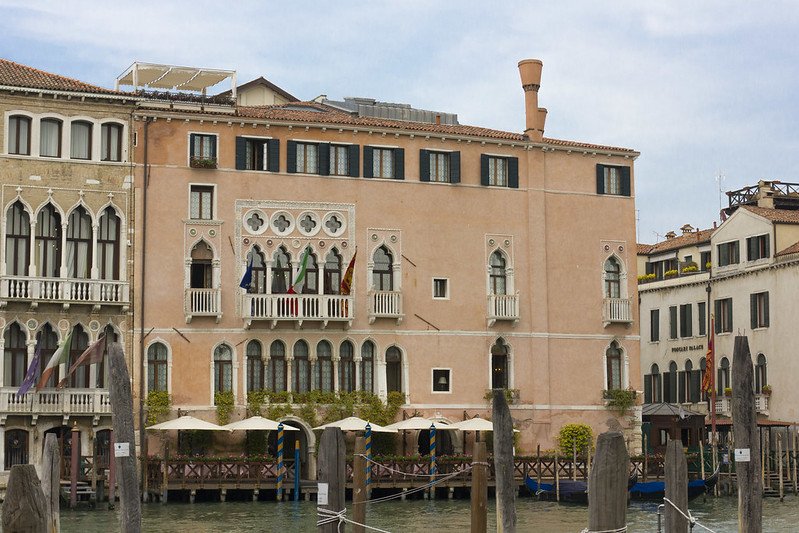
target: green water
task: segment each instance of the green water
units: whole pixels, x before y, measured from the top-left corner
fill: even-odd
[[[279,502],[187,503],[143,504],[143,531],[163,533],[250,532],[316,532],[316,508],[314,502]],[[387,502],[370,505],[367,514],[367,523],[393,533],[428,530],[432,533],[442,531],[467,533],[470,521],[468,500],[415,500]],[[518,531],[578,533],[587,525],[587,508],[523,499],[517,500]],[[694,500],[689,507],[700,523],[718,533],[737,532],[737,499],[726,497]],[[104,510],[84,511],[63,510],[61,516],[63,533],[104,533],[118,530],[117,512]],[[776,499],[764,499],[764,532],[788,532],[799,531],[799,499],[789,495],[782,504]],[[656,504],[633,504],[628,509],[628,531],[654,533],[657,529]],[[495,529],[493,518],[489,513],[489,532]],[[493,511],[494,500],[489,500],[489,511]],[[696,526],[695,532],[705,531]]]

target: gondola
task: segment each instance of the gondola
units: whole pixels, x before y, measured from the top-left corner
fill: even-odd
[[[580,504],[584,505],[588,503],[588,485],[585,481],[567,480],[559,480],[559,493],[561,502]],[[525,480],[525,484],[528,489],[541,500],[548,501],[556,501],[557,497],[555,484],[545,483],[539,483],[535,480],[527,476]],[[637,474],[633,474],[628,481],[628,489],[636,485],[637,481]]]
[[[631,499],[636,500],[661,501],[665,495],[665,481],[637,482],[630,490]],[[688,497],[689,501],[713,489],[718,481],[719,471],[718,468],[710,477],[703,479],[698,479],[689,481],[688,486]]]

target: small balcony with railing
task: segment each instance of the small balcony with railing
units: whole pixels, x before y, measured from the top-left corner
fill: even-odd
[[[716,413],[725,416],[731,416],[732,410],[732,397],[724,395],[716,398]],[[755,394],[755,408],[757,413],[765,416],[769,416],[769,406],[770,394]]]
[[[403,301],[402,292],[394,290],[393,291],[373,290],[368,292],[369,312],[369,323],[372,324],[378,319],[385,318],[396,320],[397,326],[401,323],[404,316],[403,311]]]
[[[498,321],[512,321],[514,324],[518,322],[520,316],[519,311],[519,296],[517,292],[516,294],[490,294],[487,298],[487,318],[489,327],[493,326]]]
[[[184,309],[186,323],[190,323],[194,317],[214,317],[218,324],[222,316],[221,305],[221,290],[212,288],[185,288]]]
[[[112,413],[108,390],[80,388],[72,389],[47,389],[37,392],[29,392],[21,396],[17,396],[18,387],[0,387],[0,421],[4,422],[9,415],[27,415],[35,417],[42,415],[50,415],[63,416],[65,420],[74,415],[93,416],[97,418],[102,415],[111,415]]]
[[[83,304],[93,306],[96,310],[103,306],[119,306],[126,310],[130,301],[128,281],[36,277],[20,276],[3,276],[0,280],[0,307],[4,306],[9,302],[22,302],[29,303],[33,309],[44,303],[61,304],[66,311],[71,305]]]
[[[604,298],[603,307],[603,323],[605,327],[615,323],[630,324],[634,321],[632,311],[632,304],[630,298]]]
[[[324,330],[330,322],[344,323],[346,328],[350,326],[354,316],[354,305],[352,296],[348,295],[324,294],[245,294],[242,300],[241,314],[248,329],[254,321],[267,321],[273,329],[280,322],[294,322],[300,328],[304,321],[320,321]]]

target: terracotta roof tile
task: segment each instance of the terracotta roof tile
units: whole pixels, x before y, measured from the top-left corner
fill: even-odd
[[[639,253],[645,255],[652,255],[682,248],[688,246],[692,246],[700,244],[709,243],[714,229],[706,229],[684,234],[661,242],[650,246],[648,252],[642,252],[639,247]]]
[[[799,253],[799,241],[792,245],[776,253],[775,256],[778,256],[794,254]]]
[[[650,251],[654,245],[648,244],[637,243],[637,254],[640,255],[647,255]]]
[[[763,217],[773,222],[792,224],[799,224],[799,211],[782,209],[772,209],[746,205],[741,207],[753,213]]]
[[[0,59],[0,85],[47,90],[106,94],[126,94],[89,84],[70,78],[50,73],[4,59]]]

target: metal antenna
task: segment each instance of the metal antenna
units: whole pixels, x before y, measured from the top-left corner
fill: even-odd
[[[723,203],[723,190],[722,183],[726,178],[724,175],[722,170],[719,170],[715,178],[716,183],[717,181],[719,200],[719,213],[724,208]]]

